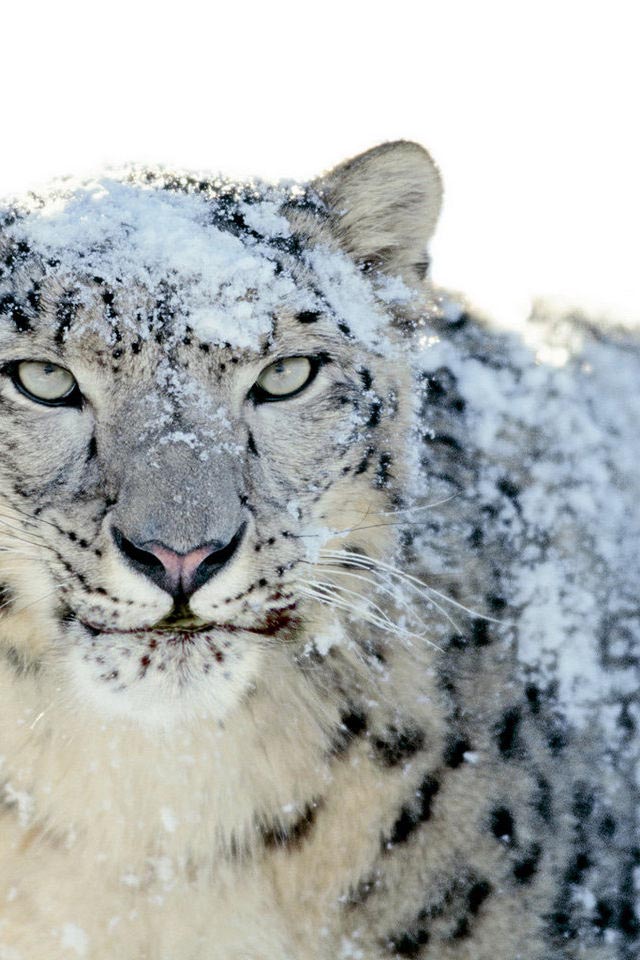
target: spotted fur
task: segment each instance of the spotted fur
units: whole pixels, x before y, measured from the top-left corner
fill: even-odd
[[[639,864],[629,750],[635,702],[629,693],[620,720],[629,727],[614,756],[595,728],[576,730],[563,717],[552,687],[518,669],[513,626],[521,612],[509,598],[508,570],[542,533],[525,529],[521,501],[529,479],[516,457],[496,462],[475,431],[474,398],[438,353],[415,359],[421,337],[437,338],[454,357],[471,358],[496,385],[532,362],[519,346],[465,311],[454,315],[425,282],[426,249],[440,206],[440,178],[428,155],[413,143],[385,144],[302,188],[241,185],[157,171],[129,171],[122,180],[138,196],[180,203],[263,259],[289,285],[267,331],[248,347],[206,336],[185,310],[181,293],[198,279],[174,269],[147,281],[108,270],[108,244],[78,257],[73,275],[30,226],[39,205],[7,207],[0,218],[0,712],[0,957],[4,960],[114,960],[395,960],[409,956],[436,960],[632,960],[638,943],[633,884]],[[232,558],[179,609],[114,531],[123,530],[130,545],[160,541],[182,554],[203,543],[227,544],[240,528],[244,533]],[[15,388],[12,363],[44,358],[72,370],[81,392],[58,409],[35,404]],[[275,357],[318,357],[318,374],[307,390],[282,403],[256,403],[255,378]],[[385,341],[365,341],[320,274],[313,251],[328,251],[385,329]],[[261,232],[255,209],[266,203],[290,224],[284,233]],[[387,564],[416,578],[402,594]],[[403,294],[394,299],[386,280],[401,277]],[[624,655],[604,638],[603,658]],[[638,665],[630,638],[626,665]]]

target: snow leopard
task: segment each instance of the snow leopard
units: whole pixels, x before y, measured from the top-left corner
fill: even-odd
[[[433,284],[428,250],[443,199],[440,173],[422,146],[403,140],[380,145],[308,183],[270,183],[134,165],[61,182],[3,204],[0,225],[0,960],[598,960],[637,957],[640,850],[637,837],[638,609],[638,345],[634,330],[538,306],[525,327],[501,328]]]

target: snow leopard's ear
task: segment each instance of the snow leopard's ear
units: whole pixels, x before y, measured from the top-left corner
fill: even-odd
[[[342,246],[363,268],[378,269],[393,274],[402,274],[410,283],[425,276],[428,268],[427,244],[434,230],[441,206],[442,190],[440,174],[428,152],[415,142],[398,141],[380,145],[342,164],[312,184],[330,209],[334,234]]]

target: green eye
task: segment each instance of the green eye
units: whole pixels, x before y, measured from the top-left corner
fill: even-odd
[[[258,378],[254,387],[254,393],[256,400],[278,400],[287,398],[301,391],[314,377],[318,367],[308,357],[292,357],[276,361],[263,370]]]
[[[21,361],[16,366],[14,372],[14,383],[22,392],[35,401],[53,405],[59,404],[69,401],[77,390],[77,384],[72,374],[64,368],[50,362],[28,361]]]

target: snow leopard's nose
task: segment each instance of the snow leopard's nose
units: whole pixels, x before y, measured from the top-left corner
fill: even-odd
[[[158,541],[150,541],[138,544],[130,540],[116,527],[112,528],[113,538],[117,546],[133,568],[150,579],[173,597],[176,602],[184,602],[226,565],[235,553],[244,535],[246,523],[242,523],[232,538],[225,544],[215,541],[203,544],[185,553],[179,552]]]

